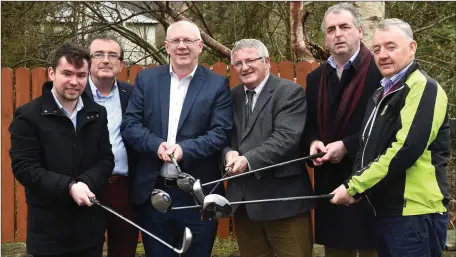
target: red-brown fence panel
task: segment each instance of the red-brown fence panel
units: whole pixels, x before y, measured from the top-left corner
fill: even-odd
[[[124,67],[119,73],[117,77],[116,78],[121,81],[127,82],[128,78],[128,68],[126,67]]]
[[[16,241],[25,241],[26,237],[27,217],[27,207],[25,197],[25,191],[23,186],[16,180],[16,196],[17,202],[16,208],[17,212],[16,223],[17,236]],[[28,69],[23,67],[16,69],[15,75],[16,81],[16,109],[22,105],[28,103],[30,100],[31,87],[30,82],[30,73]]]
[[[294,82],[294,67],[292,62],[288,61],[281,61],[279,64],[279,68],[280,78],[284,78],[290,80]]]
[[[132,65],[129,69],[129,82],[130,84],[134,84],[136,76],[139,71],[143,70],[143,66],[142,66],[135,64],[136,65]]]
[[[1,242],[13,242],[15,234],[15,226],[14,222],[15,218],[15,211],[14,207],[15,202],[14,187],[14,177],[11,170],[11,163],[9,155],[9,151],[11,143],[10,140],[10,135],[8,128],[12,120],[14,108],[13,93],[13,70],[9,68],[2,68],[1,79],[1,125],[2,129],[1,152],[1,204],[2,211],[1,216]]]
[[[278,76],[279,70],[278,63],[276,62],[271,61],[271,63],[270,61],[271,67],[270,72],[276,76]]]
[[[31,75],[32,73],[32,99],[34,99],[42,95],[42,87],[44,83],[46,80],[46,69],[42,67],[39,67],[32,69]]]

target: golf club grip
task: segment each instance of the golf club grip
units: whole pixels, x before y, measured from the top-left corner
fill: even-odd
[[[173,153],[169,154],[169,156],[173,163],[179,173],[183,173],[182,172],[179,165],[178,164],[175,158],[174,157]]]
[[[135,223],[128,219],[124,217],[110,208],[102,204],[96,199],[93,197],[94,198],[89,198],[91,202],[99,206],[105,210],[113,214],[127,222],[140,230],[150,236],[163,244],[177,253],[180,253],[179,249],[177,249],[173,247],[161,239],[154,235],[149,232]]]
[[[202,187],[217,183],[222,181],[229,180],[234,178],[243,176],[251,174],[256,172],[265,170],[282,166],[296,162],[301,161],[317,158],[321,157],[325,155],[325,153],[321,152],[319,153],[300,158],[291,160],[284,162],[268,166],[254,170],[235,175],[217,180],[210,182],[209,182],[202,184]]]
[[[302,200],[324,199],[330,199],[334,197],[334,194],[326,194],[324,195],[304,196],[293,197],[277,198],[270,199],[254,200],[247,201],[231,202],[230,205],[234,205],[249,204],[258,203],[277,202],[287,201]]]

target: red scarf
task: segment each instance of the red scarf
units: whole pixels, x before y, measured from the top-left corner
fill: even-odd
[[[329,111],[327,76],[326,70],[328,63],[326,62],[323,67],[323,71],[320,80],[318,94],[317,122],[318,124],[320,137],[325,144],[341,139],[343,136],[349,120],[353,114],[360,100],[364,90],[367,74],[372,56],[368,48],[361,42],[359,53],[357,57],[358,60],[357,65],[357,70],[349,83],[345,88],[337,110],[336,117],[333,123],[328,128]]]

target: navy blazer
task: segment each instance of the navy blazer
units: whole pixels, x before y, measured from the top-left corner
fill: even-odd
[[[232,126],[232,103],[228,80],[224,77],[213,72],[199,64],[190,83],[183,105],[178,125],[176,140],[183,150],[183,158],[180,163],[181,168],[183,172],[190,174],[204,183],[221,177],[221,172],[218,163],[218,158],[222,149],[228,145],[228,139]],[[136,175],[133,191],[133,202],[138,205],[144,203],[148,198],[155,185],[156,180],[163,163],[158,157],[157,152],[159,145],[167,139],[170,98],[170,79],[169,64],[156,67],[144,69],[137,74],[135,83],[121,127],[122,138],[138,153],[138,160],[135,171]],[[223,194],[223,187],[219,185],[218,190]],[[209,191],[212,187],[204,187],[205,192]]]

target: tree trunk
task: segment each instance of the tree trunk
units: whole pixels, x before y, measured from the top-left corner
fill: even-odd
[[[374,29],[377,24],[384,18],[385,12],[385,2],[355,2],[355,5],[358,6],[362,17],[364,21],[364,28],[363,43],[371,50],[372,45]]]
[[[290,2],[290,13],[291,35],[291,45],[292,49],[297,61],[303,60],[310,61],[314,61],[315,59],[312,54],[308,49],[306,44],[307,38],[306,34],[305,25],[304,10],[302,1],[298,1],[296,2]]]

